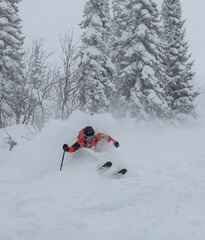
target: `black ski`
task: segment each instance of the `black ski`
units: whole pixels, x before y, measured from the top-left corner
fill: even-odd
[[[117,171],[111,174],[113,175],[110,176],[118,177],[116,178],[121,177],[127,173],[127,169],[123,168],[123,169]],[[107,162],[97,169],[99,169],[101,171],[105,171],[109,169],[112,165],[112,162],[109,161]]]
[[[99,170],[105,170],[109,169],[112,165],[112,162],[109,161],[107,162],[100,167],[99,166]]]
[[[121,176],[126,174],[127,173],[127,169],[124,168],[114,173],[114,176]]]

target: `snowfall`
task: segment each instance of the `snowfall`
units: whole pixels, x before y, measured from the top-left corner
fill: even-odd
[[[205,94],[203,93],[197,100],[199,116],[196,120],[189,120],[183,125],[178,122],[170,123],[149,123],[137,122],[133,119],[116,119],[108,114],[91,116],[80,112],[74,112],[67,121],[50,121],[40,133],[36,133],[31,127],[23,125],[16,125],[0,130],[0,240],[126,240],[205,240],[205,148],[204,144],[205,128]],[[100,142],[94,150],[83,148],[74,153],[66,153],[62,170],[60,172],[60,166],[63,154],[62,144],[66,143],[71,146],[76,140],[79,130],[88,125],[92,126],[98,131],[108,134],[120,143],[120,148],[115,148],[112,143]],[[129,170],[123,178],[113,177],[113,173],[124,166]],[[99,172],[98,167],[107,161],[113,161],[113,166],[105,172]],[[10,152],[8,142],[12,139],[17,143]]]

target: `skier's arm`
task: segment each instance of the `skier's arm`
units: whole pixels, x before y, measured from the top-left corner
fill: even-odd
[[[111,142],[112,141],[115,147],[119,147],[119,142],[116,141],[108,135],[102,133],[98,133],[97,136],[97,140],[100,141],[104,139],[108,140],[107,141],[107,142]]]
[[[108,143],[109,142],[111,142],[112,141],[115,147],[118,148],[119,146],[119,142],[115,141],[114,139],[109,136],[107,138]]]
[[[73,152],[74,152],[80,148],[84,146],[84,142],[82,141],[80,140],[82,139],[78,139],[78,141],[77,141],[71,146],[70,147],[66,144],[63,145],[63,147],[64,151],[72,153]]]

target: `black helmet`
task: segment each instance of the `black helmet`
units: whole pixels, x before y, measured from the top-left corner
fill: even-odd
[[[84,136],[86,139],[90,139],[94,137],[95,133],[94,129],[90,126],[86,126],[88,127],[85,127],[84,132]]]

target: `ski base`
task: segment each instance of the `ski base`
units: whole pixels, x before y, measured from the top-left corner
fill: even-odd
[[[127,169],[123,168],[125,169],[122,169],[116,173],[121,174],[123,175],[127,173]]]
[[[99,170],[105,170],[109,169],[112,165],[112,162],[109,161],[107,162],[100,167]]]
[[[114,173],[114,176],[119,176],[119,177],[126,174],[127,173],[127,169],[123,168],[125,169],[122,169]]]
[[[107,169],[111,168],[112,164],[113,163],[109,161],[107,162],[97,169],[103,172],[109,170]],[[113,173],[112,174],[113,177],[121,177],[127,173],[127,169],[123,168],[124,169],[121,169]]]

